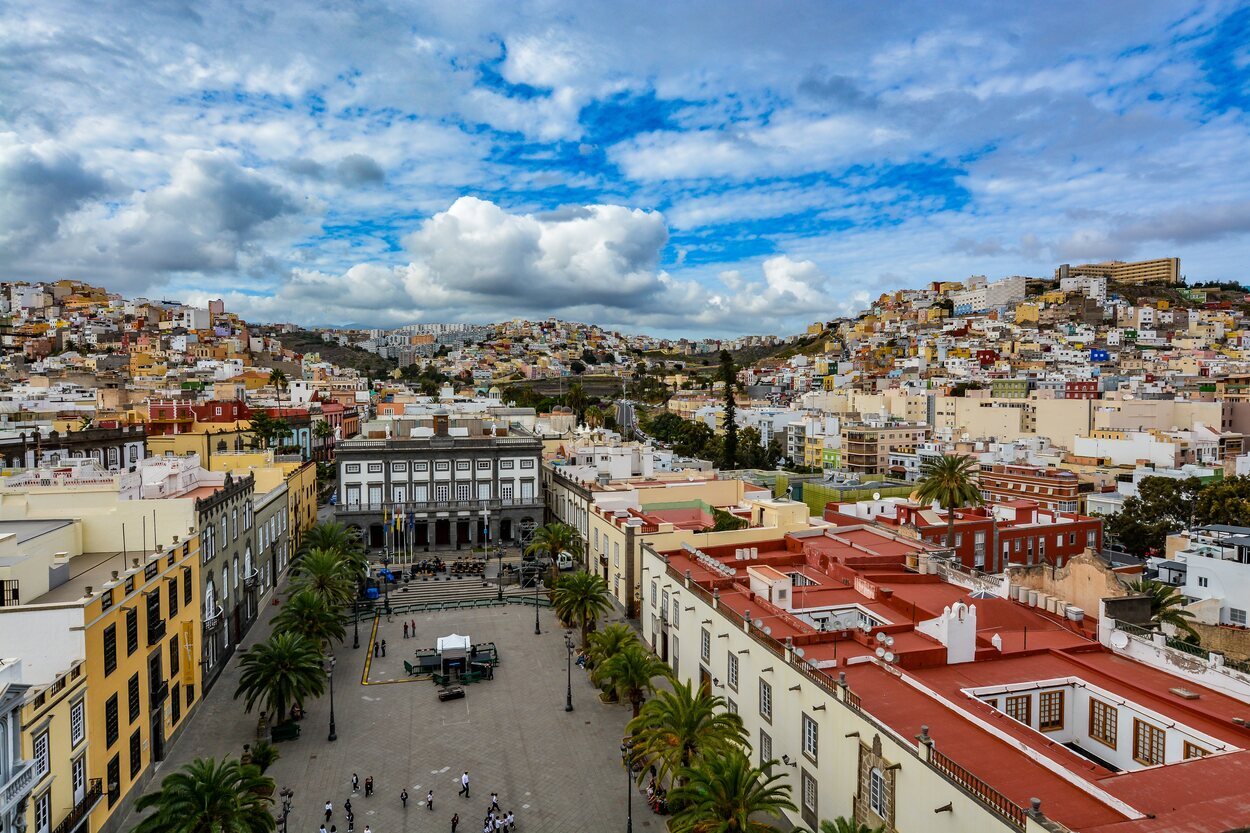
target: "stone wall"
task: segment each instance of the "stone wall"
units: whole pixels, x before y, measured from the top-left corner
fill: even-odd
[[[1207,650],[1222,653],[1230,658],[1245,661],[1250,659],[1250,629],[1224,625],[1211,625],[1194,622],[1192,626],[1199,636],[1201,646]]]
[[[1086,549],[1084,553],[1071,559],[1063,567],[1057,568],[1043,564],[1028,566],[1011,566],[1006,573],[1012,585],[1017,585],[1058,597],[1082,609],[1090,616],[1097,616],[1102,598],[1127,596],[1127,587],[1116,573],[1090,550]]]

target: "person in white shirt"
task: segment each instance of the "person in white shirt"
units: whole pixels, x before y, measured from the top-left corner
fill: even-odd
[[[458,795],[462,794],[467,798],[469,798],[470,780],[468,771],[464,771],[461,780],[462,787],[458,794]]]

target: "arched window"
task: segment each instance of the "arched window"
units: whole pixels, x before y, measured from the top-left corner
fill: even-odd
[[[222,566],[222,601],[224,607],[228,605],[230,585],[230,569],[228,563]]]
[[[206,620],[211,618],[215,613],[217,605],[215,583],[210,575],[207,581],[204,593],[204,616]]]
[[[888,818],[887,795],[886,781],[882,770],[874,767],[870,772],[869,785],[869,805],[872,812],[882,819]]]
[[[248,542],[245,547],[244,560],[244,570],[245,576],[250,576],[254,570],[252,560],[252,554],[250,542]]]
[[[233,572],[234,589],[237,590],[240,576],[239,575],[239,560],[237,554],[233,557],[233,566],[234,574]]]

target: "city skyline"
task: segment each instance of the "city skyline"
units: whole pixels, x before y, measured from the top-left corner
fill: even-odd
[[[277,10],[257,15],[230,7],[137,7],[123,20],[77,3],[47,3],[5,28],[0,48],[14,92],[0,109],[0,257],[3,280],[74,278],[133,295],[177,297],[193,304],[220,296],[251,320],[388,328],[423,320],[483,322],[550,316],[663,337],[798,333],[811,321],[856,313],[882,292],[970,275],[1047,275],[1061,262],[1179,256],[1192,280],[1240,280],[1250,222],[1246,169],[1250,11],[1232,4],[1107,4],[1019,16],[980,6],[871,9],[798,4],[775,16],[756,4],[600,10],[556,5],[522,14],[507,6]]]

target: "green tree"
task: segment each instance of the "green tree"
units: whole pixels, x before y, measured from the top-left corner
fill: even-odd
[[[612,698],[616,699],[616,693],[610,679],[603,674],[603,667],[606,662],[629,645],[637,644],[639,640],[633,629],[628,624],[616,623],[590,634],[588,638],[589,645],[588,649],[591,680],[593,684],[607,691]]]
[[[282,403],[282,395],[288,386],[288,378],[286,373],[277,367],[271,370],[268,378],[269,384],[275,388],[277,395],[279,417],[281,415]]]
[[[747,426],[740,431],[738,439],[739,447],[738,454],[739,458],[738,462],[740,468],[765,468],[766,452],[759,429],[753,426]]]
[[[308,698],[321,696],[326,687],[326,674],[322,666],[323,656],[315,642],[296,633],[275,633],[266,641],[253,646],[244,653],[240,662],[241,676],[234,698],[246,697],[245,708],[250,713],[259,701],[276,722],[283,722],[292,704],[301,705]]]
[[[1120,510],[1105,520],[1106,531],[1128,552],[1143,557],[1153,552],[1164,552],[1167,534],[1189,527],[1190,521],[1197,521],[1196,506],[1198,497],[1204,487],[1197,478],[1178,479],[1161,477],[1145,477],[1138,484],[1138,494],[1126,498]]]
[[[282,439],[290,434],[290,425],[286,420],[274,417],[264,411],[254,411],[251,416],[249,422],[249,445],[253,448],[260,448],[265,449],[272,448]]]
[[[1183,609],[1185,599],[1178,589],[1170,585],[1150,579],[1136,579],[1128,584],[1129,591],[1150,597],[1151,614],[1150,626],[1156,630],[1161,630],[1164,624],[1170,625],[1196,639],[1198,635],[1191,623],[1194,617],[1191,612]]]
[[[313,432],[314,437],[321,441],[323,451],[328,457],[329,445],[329,441],[334,437],[334,429],[327,420],[321,419],[314,425]]]
[[[554,522],[537,528],[525,550],[527,555],[544,555],[551,560],[551,577],[550,586],[554,587],[560,575],[554,558],[562,552],[567,552],[574,558],[575,562],[582,563],[584,549],[580,534],[572,527],[562,523]]]
[[[351,603],[354,593],[351,575],[352,568],[350,562],[334,550],[313,549],[300,559],[294,570],[295,574],[290,583],[290,589],[293,596],[302,592],[309,592],[320,598],[331,608],[338,608]]]
[[[1204,485],[1196,495],[1193,506],[1194,522],[1199,525],[1215,523],[1239,526],[1250,526],[1250,477],[1236,476]]]
[[[720,357],[720,370],[721,380],[724,384],[724,424],[723,455],[721,459],[721,468],[729,470],[736,469],[738,465],[738,429],[736,421],[736,403],[735,399],[736,377],[733,359],[728,350],[722,350]]]
[[[670,411],[662,411],[653,418],[646,422],[642,429],[648,434],[656,439],[666,443],[676,442],[688,422],[676,414]]]
[[[685,782],[670,792],[670,804],[676,808],[669,826],[671,833],[766,833],[777,830],[776,826],[760,819],[780,819],[784,810],[796,810],[781,775],[771,774],[775,762],[770,762],[761,769],[754,768],[743,751],[738,750],[700,760],[697,765],[683,772]]]
[[[342,616],[335,610],[329,607],[323,598],[308,590],[304,590],[291,596],[273,621],[273,627],[276,632],[292,632],[308,638],[325,649],[329,648],[332,642],[341,642],[346,634]]]
[[[569,387],[565,397],[565,404],[569,407],[573,409],[579,421],[583,418],[584,413],[588,403],[584,388],[580,382],[573,382]]]
[[[606,581],[596,573],[581,571],[561,577],[555,584],[552,598],[553,606],[557,614],[563,621],[575,623],[579,626],[581,635],[581,646],[584,651],[588,648],[588,634],[590,626],[612,608]]]
[[[921,478],[916,493],[919,500],[925,504],[935,500],[947,511],[948,523],[946,546],[952,549],[955,545],[955,510],[962,507],[979,505],[983,502],[974,477],[979,465],[974,458],[955,455],[944,455],[935,459],[927,459],[921,467]]]
[[[671,670],[665,663],[652,654],[639,642],[625,646],[600,666],[601,679],[608,681],[618,697],[630,703],[634,718],[638,717],[647,693],[655,690],[654,681],[658,678],[670,678]],[[603,578],[595,576],[601,583]]]
[[[598,405],[587,407],[585,414],[585,421],[586,425],[592,428],[596,428],[603,425],[605,416],[604,412]]]
[[[296,561],[300,560],[313,550],[322,550],[335,553],[348,564],[348,571],[353,581],[362,578],[367,568],[367,561],[359,531],[332,521],[325,521],[315,524],[305,531],[296,554]]]
[[[673,445],[673,449],[678,455],[686,457],[702,457],[714,436],[713,430],[705,423],[701,421],[691,421],[685,423],[676,441]]]
[[[645,769],[655,765],[659,781],[671,784],[676,783],[679,775],[704,757],[725,755],[730,750],[743,748],[748,741],[741,717],[727,711],[726,699],[711,694],[706,687],[687,682],[675,682],[671,691],[661,690],[643,706],[638,715],[628,726],[635,756]]]
[[[146,794],[137,801],[136,808],[140,813],[153,811],[134,828],[134,833],[268,833],[275,830],[276,823],[270,809],[274,780],[263,775],[259,767],[228,759],[220,761],[198,758],[164,778],[158,791]]]

